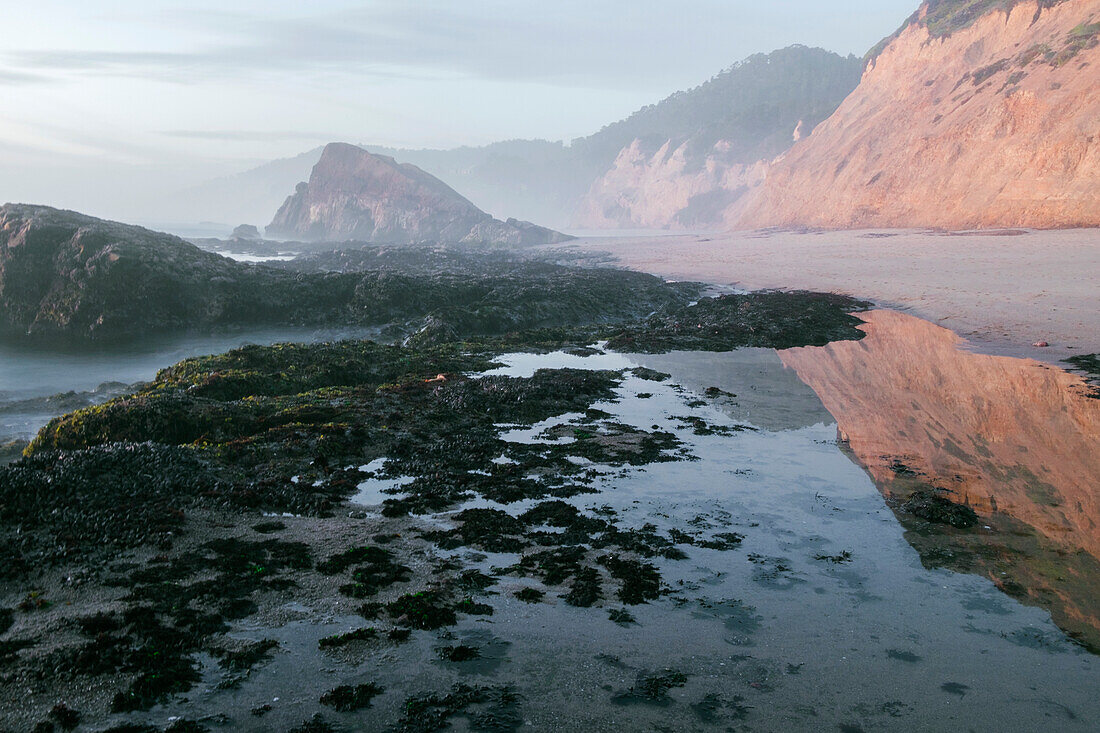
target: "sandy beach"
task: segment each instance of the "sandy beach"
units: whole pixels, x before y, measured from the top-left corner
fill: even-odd
[[[845,293],[916,315],[956,331],[984,353],[1031,357],[1052,363],[1073,355],[1100,352],[1100,229],[963,233],[885,230],[838,232],[767,231],[676,235],[639,238],[592,237],[582,239],[572,245],[588,251],[606,251],[627,267],[675,279],[689,279],[750,289],[774,288],[809,289]],[[1049,342],[1049,348],[1034,348],[1039,340]]]

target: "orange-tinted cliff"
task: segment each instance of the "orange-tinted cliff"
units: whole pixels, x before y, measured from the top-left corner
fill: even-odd
[[[929,21],[929,2],[869,64],[858,87],[829,119],[772,164],[766,180],[737,222],[737,227],[802,226],[841,228],[924,226],[950,228],[1019,226],[1041,228],[1100,226],[1100,0],[1027,1],[1005,10],[999,3],[971,24],[945,31]],[[948,2],[932,3],[933,13]]]

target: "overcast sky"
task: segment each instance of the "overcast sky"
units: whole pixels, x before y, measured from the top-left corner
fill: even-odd
[[[694,86],[745,56],[797,43],[860,55],[895,28],[916,8],[919,0],[858,0],[824,3],[819,0],[553,0],[294,0],[191,1],[15,0],[5,3],[0,55],[0,198],[75,206],[100,194],[86,190],[103,174],[121,189],[191,182],[244,169],[267,159],[290,156],[333,139],[403,147],[450,147],[513,138],[571,139],[588,133],[676,90]]]

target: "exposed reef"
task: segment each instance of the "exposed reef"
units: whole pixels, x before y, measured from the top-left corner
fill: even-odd
[[[7,205],[0,207],[0,336],[51,338],[74,342],[131,339],[148,333],[205,332],[227,327],[270,325],[388,326],[393,338],[421,331],[491,335],[522,329],[627,320],[682,303],[700,290],[694,285],[670,285],[652,276],[622,271],[561,266],[545,261],[505,258],[502,268],[490,253],[441,251],[438,247],[419,248],[408,254],[374,251],[373,256],[361,255],[362,266],[335,270],[308,262],[302,270],[238,263],[198,248],[174,236],[42,206]]]
[[[687,550],[736,552],[742,537],[703,526],[669,532],[649,523],[634,525],[608,509],[581,508],[566,500],[596,493],[602,470],[641,471],[646,465],[695,459],[676,436],[647,425],[621,423],[593,405],[614,399],[628,371],[555,368],[520,376],[490,374],[500,353],[622,341],[648,327],[638,321],[625,325],[590,324],[477,339],[467,330],[437,344],[384,345],[366,341],[247,348],[181,362],[135,392],[57,419],[41,432],[21,461],[0,470],[3,595],[23,599],[7,620],[13,628],[3,647],[4,690],[35,688],[23,721],[44,719],[55,704],[72,704],[86,720],[106,721],[177,699],[214,674],[219,689],[231,689],[279,658],[281,642],[265,637],[244,641],[226,634],[238,622],[277,614],[290,597],[356,605],[363,622],[317,639],[316,654],[339,655],[408,642],[415,634],[450,629],[463,620],[494,615],[493,586],[509,579],[535,585],[516,592],[525,603],[544,604],[548,595],[579,609],[598,607],[603,622],[628,627],[636,621],[629,608],[654,602],[668,592],[660,564],[688,558]],[[729,349],[745,343],[816,343],[823,327],[833,336],[860,338],[849,312],[860,303],[801,293],[707,299],[681,309],[661,335],[660,348]],[[514,725],[520,700],[509,687],[458,686],[408,700],[398,730],[432,730],[456,715]],[[383,689],[365,681],[330,688],[315,703],[334,714],[369,709]],[[440,664],[493,664],[493,646],[463,641],[432,651]],[[502,554],[512,560],[488,574],[444,554],[454,549]],[[678,673],[644,679],[622,699],[664,700]],[[506,439],[510,429],[547,424],[531,444]],[[371,539],[358,534],[363,503],[377,511]],[[295,523],[309,520],[330,529],[293,535]],[[775,330],[735,328],[758,319],[781,322]],[[700,340],[695,321],[720,326]],[[57,573],[80,580],[77,586],[55,586]],[[387,485],[377,496],[359,496],[373,482]],[[442,513],[447,523],[424,524],[423,517]],[[667,375],[639,369],[645,379],[662,381]],[[515,514],[497,508],[519,503],[529,507]],[[474,498],[491,506],[461,508]],[[55,605],[58,592],[76,602]],[[322,717],[305,723],[320,731]]]

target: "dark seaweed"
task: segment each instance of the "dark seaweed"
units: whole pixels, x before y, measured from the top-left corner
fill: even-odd
[[[970,507],[952,502],[941,491],[922,489],[913,492],[902,506],[902,510],[933,523],[945,524],[962,529],[973,527],[978,523],[978,516]]]
[[[635,684],[627,690],[615,694],[612,698],[612,703],[620,705],[642,704],[662,707],[670,705],[673,701],[668,692],[672,689],[685,686],[687,682],[687,675],[675,670],[667,669],[658,673],[640,672]]]
[[[383,693],[385,689],[373,683],[353,685],[342,685],[326,692],[319,700],[321,704],[332,707],[339,712],[348,712],[371,707],[373,698]]]
[[[476,731],[510,731],[518,729],[523,723],[519,710],[520,696],[510,687],[486,687],[457,684],[445,695],[434,694],[407,698],[404,707],[404,714],[396,729],[402,733],[428,733],[449,727],[451,718],[464,717],[469,721],[469,728]]]

